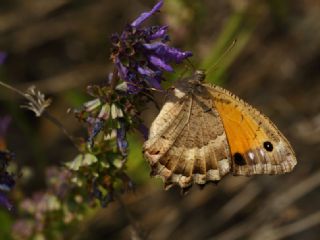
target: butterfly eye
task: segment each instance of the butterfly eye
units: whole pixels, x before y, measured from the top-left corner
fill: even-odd
[[[245,160],[241,154],[237,152],[237,153],[234,154],[234,161],[237,165],[241,166],[246,165],[246,161]]]
[[[264,148],[268,151],[271,152],[273,150],[273,146],[271,142],[267,141],[263,143]]]

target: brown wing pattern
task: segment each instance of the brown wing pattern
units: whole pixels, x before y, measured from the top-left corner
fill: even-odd
[[[232,170],[233,174],[238,175],[271,174],[282,174],[292,171],[297,162],[292,148],[287,140],[271,121],[257,110],[242,100],[236,97],[226,90],[216,86],[207,86],[209,90],[214,98],[215,107],[218,111],[222,120],[229,144],[232,157]]]
[[[149,162],[152,168],[152,174],[162,178],[167,186],[178,185],[183,188],[189,187],[192,183],[204,184],[208,181],[217,181],[230,171],[230,153],[225,132],[223,128],[222,122],[216,110],[212,108],[213,100],[211,96],[203,86],[196,90],[191,92],[189,88],[179,84],[174,90],[173,95],[165,104],[150,128],[149,140],[144,145],[144,155]]]

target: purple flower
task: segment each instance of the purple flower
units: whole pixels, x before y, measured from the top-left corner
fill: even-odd
[[[156,12],[159,11],[163,4],[163,0],[160,1],[154,6],[150,12],[145,12],[140,15],[136,20],[131,23],[131,26],[137,28],[146,20],[150,17]]]
[[[156,27],[152,34],[150,35],[149,40],[155,40],[159,38],[162,38],[164,42],[167,42],[169,40],[168,37],[167,33],[168,27],[169,26],[163,26],[161,27]]]
[[[118,120],[119,124],[119,128],[117,128],[117,145],[119,150],[122,155],[122,156],[126,157],[127,156],[127,152],[128,144],[126,137],[126,130],[125,119],[123,118],[119,118]]]
[[[164,70],[169,72],[173,72],[173,68],[169,65],[162,59],[158,57],[152,55],[150,56],[149,57],[150,63],[155,67],[160,68],[158,69]]]
[[[188,51],[185,52],[167,45],[169,38],[167,33],[168,29],[168,26],[161,26],[141,27],[142,24],[155,13],[159,11],[163,4],[163,0],[161,0],[153,7],[151,11],[142,13],[139,17],[126,27],[124,31],[120,34],[112,34],[111,41],[113,46],[111,58],[113,61],[118,72],[118,75],[121,80],[127,82],[127,89],[128,93],[134,94],[138,93],[146,87],[150,86],[157,89],[161,88],[162,75],[164,71],[171,72],[174,70],[170,64],[171,62],[180,63],[184,60],[192,55],[192,53]]]
[[[99,119],[89,119],[88,121],[91,126],[92,126],[90,131],[89,136],[88,143],[89,143],[92,148],[94,144],[94,138],[100,133],[104,126],[104,122]],[[92,120],[91,122],[89,121]]]
[[[192,54],[192,53],[188,51],[187,52],[183,52],[175,48],[170,47],[164,43],[160,42],[155,42],[157,43],[145,44],[143,45],[147,50],[161,58],[162,58],[168,62],[171,61],[175,61],[176,63],[180,63],[185,59],[193,55]]]

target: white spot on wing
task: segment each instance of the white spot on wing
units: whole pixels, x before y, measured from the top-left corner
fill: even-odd
[[[254,160],[254,153],[253,152],[249,152],[248,155],[251,160]]]

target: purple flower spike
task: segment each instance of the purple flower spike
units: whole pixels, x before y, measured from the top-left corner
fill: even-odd
[[[159,11],[163,4],[163,0],[160,1],[155,5],[151,11],[142,13],[136,20],[131,23],[131,26],[135,28],[137,28],[147,19],[152,16],[155,12]]]
[[[7,53],[0,51],[0,65],[2,65],[5,61],[7,57]]]
[[[164,1],[162,0],[155,5],[151,11],[142,13],[132,24],[127,26],[121,34],[112,34],[111,41],[113,46],[111,58],[117,68],[119,77],[122,81],[127,82],[127,93],[132,94],[136,94],[143,90],[147,90],[146,86],[151,86],[158,89],[161,89],[162,74],[166,71],[169,72],[173,72],[173,68],[170,66],[171,62],[180,63],[184,60],[192,55],[192,53],[187,51],[185,52],[167,45],[169,38],[167,33],[168,29],[168,26],[151,26],[143,28],[141,25],[144,21],[160,9]]]

